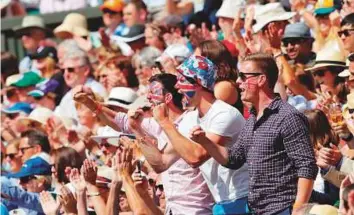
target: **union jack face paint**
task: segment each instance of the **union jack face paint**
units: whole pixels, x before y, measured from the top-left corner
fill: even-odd
[[[154,81],[153,82],[149,84],[148,95],[147,93],[147,98],[151,104],[152,103],[154,105],[158,105],[162,103],[164,103],[164,91],[163,86],[160,82]]]
[[[199,85],[190,83],[183,75],[179,74],[177,76],[177,83],[175,87],[179,90],[180,93],[184,95],[184,96],[182,100],[182,104],[184,108],[188,107],[192,98],[195,96],[197,87]]]

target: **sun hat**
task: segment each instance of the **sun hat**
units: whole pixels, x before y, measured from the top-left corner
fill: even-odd
[[[128,43],[136,41],[145,37],[144,33],[145,29],[145,26],[143,25],[135,25],[129,28],[126,28],[126,31],[122,32],[122,34],[121,36],[113,35],[115,36],[111,36],[115,39],[114,40],[122,41]]]
[[[342,78],[350,77],[350,80],[353,80],[354,78],[354,70],[351,72],[349,67],[351,62],[354,62],[354,59],[353,59],[349,57],[348,57],[346,61],[346,65],[348,69],[343,70],[342,72],[337,75],[340,77],[344,77]]]
[[[177,72],[186,77],[195,80],[198,84],[207,89],[213,91],[215,83],[215,79],[217,71],[217,67],[209,59],[202,56],[200,56],[192,55],[179,66],[177,68]]]
[[[31,105],[31,104],[23,102],[18,102],[9,107],[5,108],[4,107],[1,111],[7,114],[11,114],[18,113],[22,112],[26,114],[30,114],[31,113],[33,109]]]
[[[269,3],[261,6],[257,6],[257,10],[255,10],[255,17],[256,23],[253,27],[253,31],[256,33],[259,31],[268,24],[275,21],[284,21],[288,20],[297,14],[294,12],[286,12],[280,3]]]
[[[81,14],[77,13],[69,13],[64,19],[62,24],[55,28],[54,31],[55,35],[60,38],[61,37],[61,33],[66,32],[76,36],[87,36],[89,35],[88,26],[87,20],[85,16]]]
[[[318,0],[315,6],[315,10],[314,12],[315,16],[320,15],[327,15],[335,11],[334,2],[334,0]]]
[[[36,98],[40,98],[50,93],[54,94],[56,90],[59,85],[59,82],[56,80],[52,79],[48,79],[36,85],[36,89],[33,90],[28,93],[28,95],[33,97]]]
[[[120,107],[125,109],[129,109],[131,104],[138,98],[138,96],[136,92],[130,88],[124,87],[116,87],[111,90],[107,100],[105,103],[106,105],[110,105]]]
[[[102,11],[106,9],[116,12],[122,12],[122,11],[124,7],[124,1],[120,0],[109,0],[105,1],[100,7],[101,12]]]
[[[100,127],[97,131],[97,135],[93,136],[90,137],[99,144],[101,144],[104,139],[110,144],[117,147],[119,146],[119,139],[122,132],[118,132],[108,126],[103,126],[105,127]]]
[[[57,52],[56,48],[47,46],[48,47],[41,47],[36,51],[38,52],[29,55],[30,58],[33,59],[42,59],[48,57],[49,57],[53,58],[56,62],[58,61]]]
[[[18,119],[18,123],[23,125],[27,126],[32,122],[33,122],[40,125],[45,125],[50,117],[54,116],[54,112],[51,110],[47,108],[43,107],[37,107],[26,117],[22,117]]]
[[[33,86],[45,80],[44,78],[43,78],[35,72],[33,71],[29,71],[24,73],[19,75],[20,76],[15,76],[15,78],[18,78],[15,82],[11,83],[11,86],[23,88]]]
[[[25,16],[22,20],[22,22],[20,26],[17,26],[13,28],[13,30],[17,36],[21,36],[27,31],[34,28],[37,29],[39,29],[45,32],[48,36],[52,34],[52,31],[49,29],[45,27],[44,20],[41,18],[43,17],[30,15],[29,16]]]
[[[161,56],[156,59],[156,62],[161,62],[163,58],[163,56],[167,56],[174,59],[177,58],[181,58],[182,62],[183,61],[189,57],[192,53],[190,50],[186,45],[182,44],[173,44],[169,46],[164,50],[164,51]]]
[[[239,10],[245,8],[246,4],[247,3],[243,0],[224,0],[219,10],[217,11],[216,16],[217,17],[224,17],[234,19],[236,12],[237,14]]]
[[[311,67],[304,70],[307,71],[315,71],[324,67],[330,66],[334,66],[346,68],[345,58],[344,54],[336,44],[331,43],[327,43],[322,49],[318,51],[316,57],[314,65]]]
[[[294,38],[313,39],[312,35],[311,37],[310,29],[305,23],[301,22],[299,22],[292,24],[288,24],[285,29],[282,41],[286,39]]]
[[[7,177],[12,178],[21,178],[36,175],[51,175],[51,165],[40,157],[36,157],[26,161],[22,166],[19,172],[18,172],[11,174],[6,175]]]
[[[151,103],[150,103],[145,95],[139,97],[130,105],[129,110],[136,110],[140,108],[144,109],[145,108],[149,108],[147,109],[151,108]]]

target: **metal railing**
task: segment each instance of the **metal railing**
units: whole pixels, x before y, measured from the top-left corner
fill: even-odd
[[[56,27],[61,24],[64,18],[68,13],[75,12],[80,13],[86,16],[88,23],[88,27],[90,31],[97,31],[99,27],[103,26],[102,18],[102,14],[98,7],[88,7],[88,8],[71,11],[62,12],[47,14],[40,15],[43,19],[46,25],[46,27],[53,30]],[[19,38],[16,38],[12,29],[16,26],[20,26],[22,21],[22,17],[15,17],[9,18],[1,19],[1,48],[0,46],[1,51],[8,51],[12,53],[20,59],[24,57],[25,51],[23,47]]]

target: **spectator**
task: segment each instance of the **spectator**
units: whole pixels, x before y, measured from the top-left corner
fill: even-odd
[[[64,19],[62,23],[62,24],[55,28],[53,32],[54,32],[55,36],[61,39],[71,39],[76,36],[81,37],[85,37],[89,36],[88,25],[86,17],[84,15],[77,13],[69,13]],[[58,55],[59,59],[62,57]]]
[[[13,29],[16,35],[21,38],[22,45],[23,45],[28,55],[36,52],[41,47],[41,43],[43,43],[47,36],[51,33],[49,29],[46,28],[44,22],[41,17],[37,16],[25,16],[22,20],[21,26],[18,26]],[[26,72],[30,70],[36,69],[34,66],[32,61],[29,56],[24,57],[19,64],[19,69],[21,73]]]
[[[10,172],[13,173],[19,172],[22,166],[22,162],[20,157],[18,156],[19,152],[19,149],[20,139],[18,138],[11,140],[6,147],[6,152],[4,156],[5,157],[5,161],[9,164],[10,168]]]
[[[166,47],[166,45],[164,41],[163,36],[166,32],[167,34],[167,30],[164,26],[155,24],[153,23],[149,23],[151,24],[147,24],[145,30],[145,43],[149,46],[151,46],[159,49],[163,52]]]
[[[338,33],[338,35],[342,41],[343,42],[344,48],[349,54],[348,59],[350,56],[354,56],[354,16],[354,12],[353,12],[342,19],[341,24],[341,29]]]
[[[50,160],[50,158],[48,153],[50,152],[50,146],[49,141],[45,133],[44,133],[40,131],[33,130],[29,130],[21,134],[21,138],[19,148],[19,156],[20,156],[23,163],[25,164],[27,160],[29,160],[35,158],[40,158],[40,159],[45,161],[49,166]]]
[[[123,9],[123,19],[126,26],[130,28],[136,25],[144,25],[146,21],[147,17],[148,14],[146,5],[145,4],[142,0],[131,0]]]
[[[127,30],[124,24],[123,23],[123,13],[122,13],[124,5],[124,1],[122,0],[109,0],[104,2],[104,4],[100,6],[100,9],[103,13],[103,21],[106,27],[106,31],[105,31],[108,36],[112,35],[116,35],[121,36],[124,31]]]
[[[34,98],[35,102],[38,106],[41,106],[47,108],[51,110],[54,110],[56,106],[56,98],[57,94],[55,92],[58,87],[59,87],[59,83],[55,80],[54,79],[50,79],[50,80],[43,81],[33,90],[28,93],[28,95]]]
[[[47,125],[47,123],[48,119],[54,115],[53,111],[47,108],[43,107],[37,107],[27,116],[29,117],[22,117],[18,119],[17,118],[17,123],[19,126],[23,126],[25,129],[25,131],[30,129],[34,129],[39,130],[44,132]]]
[[[29,55],[30,58],[37,69],[41,72],[41,76],[45,78],[51,78],[56,72],[56,65],[58,61],[56,48],[52,47],[42,47],[39,49],[34,53]]]
[[[105,104],[108,108],[116,112],[127,112],[137,99],[138,97],[137,93],[133,90],[129,88],[123,87],[116,87],[111,90],[107,100]]]

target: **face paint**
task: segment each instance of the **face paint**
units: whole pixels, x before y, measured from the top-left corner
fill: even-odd
[[[176,85],[176,88],[178,88],[180,93],[182,93],[184,96],[182,100],[182,104],[184,108],[189,107],[190,103],[191,103],[191,99],[195,96],[196,92],[196,85],[190,83],[184,76],[180,75],[178,75],[178,81]]]
[[[149,86],[149,91],[147,97],[151,104],[152,103],[154,105],[158,105],[162,103],[164,103],[164,97],[163,88],[162,84],[156,81],[153,81]]]

